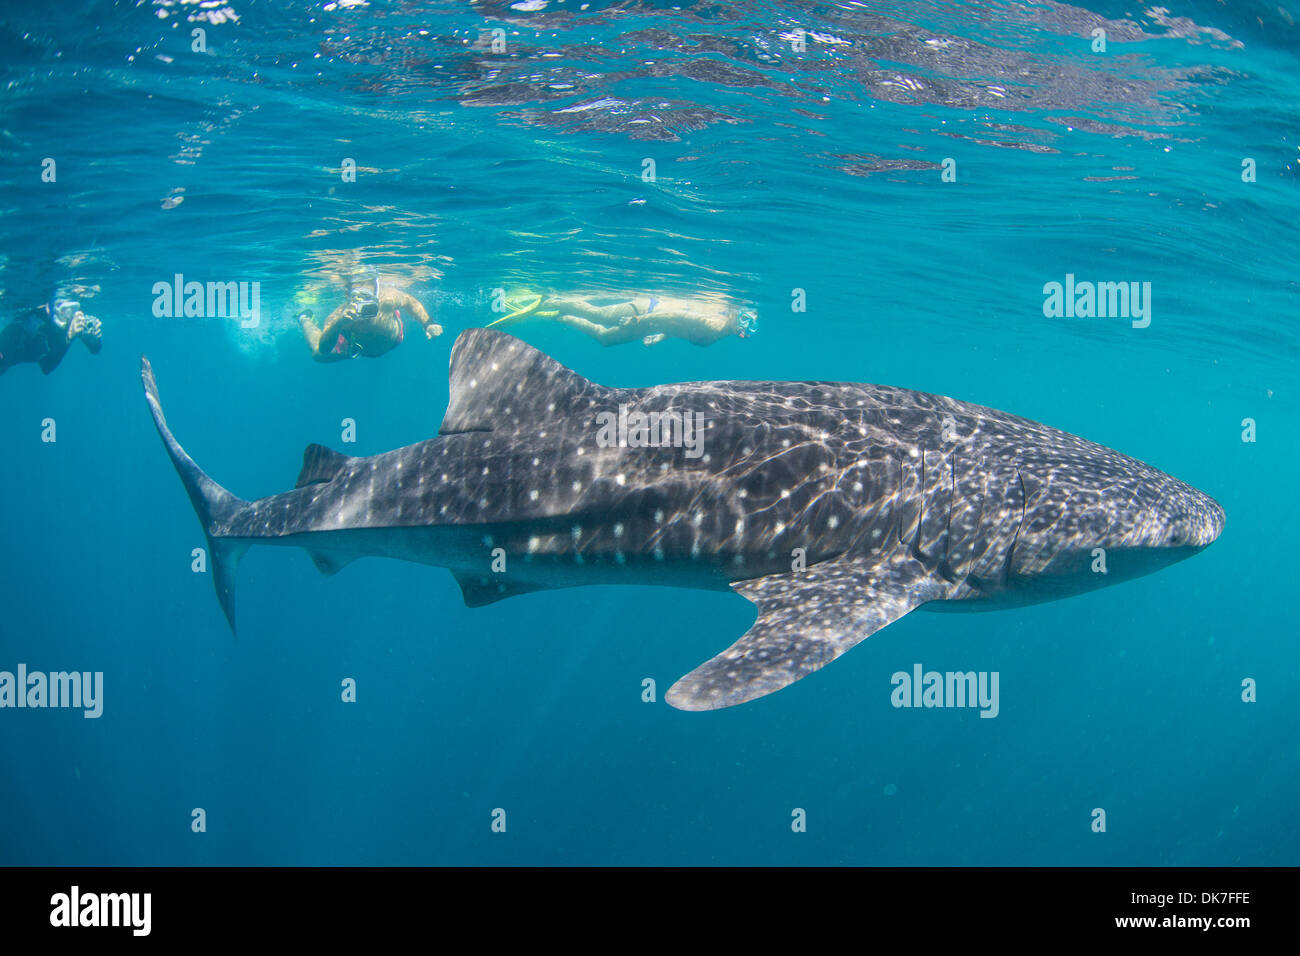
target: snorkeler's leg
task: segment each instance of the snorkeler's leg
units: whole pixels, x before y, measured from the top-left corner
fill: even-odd
[[[38,339],[26,330],[22,321],[15,320],[0,329],[0,374],[18,364],[37,361],[43,349],[37,347]]]
[[[595,323],[579,316],[563,313],[556,315],[555,320],[583,332],[592,337],[604,345],[613,345],[632,341],[640,336],[633,331],[633,326],[617,326],[611,327]]]
[[[18,321],[12,321],[0,329],[0,371],[17,363],[17,354],[22,344],[23,336],[22,327]]]
[[[302,332],[312,352],[318,354],[321,335],[321,329],[314,322],[309,311],[305,310],[298,315],[298,320]]]
[[[18,341],[16,337],[18,323],[14,322],[0,329],[0,375],[17,363],[14,347]]]
[[[546,300],[543,305],[545,309],[583,318],[591,322],[610,328],[616,328],[629,324],[640,314],[634,301],[622,302],[607,306],[598,306],[584,299],[573,297],[554,297]]]
[[[341,325],[350,315],[349,306],[346,304],[337,308],[327,319],[323,328],[316,326],[308,311],[299,315],[300,326],[310,348],[314,359],[321,362],[332,362],[350,357],[347,353],[341,354],[334,351]]]

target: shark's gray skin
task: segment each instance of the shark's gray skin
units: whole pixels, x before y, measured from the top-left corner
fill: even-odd
[[[296,489],[252,502],[239,500],[209,479],[176,442],[165,422],[151,368],[145,359],[142,378],[156,424],[209,536],[217,593],[233,630],[235,563],[253,542],[303,547],[326,574],[363,555],[379,555],[450,568],[471,607],[532,590],[600,583],[656,584],[737,591],[758,606],[757,621],[737,643],[676,682],[666,699],[685,711],[722,708],[760,697],[802,678],[914,608],[991,609],[1064,597],[1141,575],[1194,554],[1215,540],[1225,522],[1221,506],[1200,491],[1133,458],[1033,421],[952,399],[883,385],[716,381],[620,390],[592,383],[508,334],[475,328],[460,335],[451,357],[449,405],[438,437],[376,456],[353,458],[310,444]],[[597,415],[621,408],[642,412],[702,413],[709,422],[696,458],[684,447],[603,447]],[[496,548],[505,549],[506,573],[491,570]]]

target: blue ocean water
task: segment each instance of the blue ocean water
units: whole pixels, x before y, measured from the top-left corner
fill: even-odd
[[[1118,3],[443,2],[84,2],[0,5],[0,321],[70,288],[105,326],[101,355],[74,346],[53,375],[20,366],[0,377],[0,669],[103,671],[103,716],[89,721],[73,710],[0,709],[0,864],[1296,864],[1300,654],[1293,639],[1297,313],[1297,4],[1198,0],[1145,9]],[[1059,602],[988,614],[910,614],[807,679],[750,704],[711,713],[681,713],[661,701],[671,682],[731,644],[753,621],[753,608],[734,594],[660,588],[598,587],[540,592],[469,610],[447,571],[371,558],[324,578],[298,550],[253,548],[240,566],[237,640],[191,557],[202,531],[156,434],[140,390],[139,355],[149,355],[177,438],[218,483],[248,499],[291,488],[309,441],[368,455],[434,436],[448,400],[446,363],[457,332],[490,322],[494,288],[709,297],[755,306],[760,334],[700,348],[680,341],[606,348],[570,329],[522,324],[519,335],[588,378],[618,386],[715,379],[873,381],[948,395],[1039,420],[1135,456],[1212,494],[1227,511],[1224,535],[1202,554],[1148,577]],[[402,281],[447,330],[431,342],[414,333],[383,359],[314,364],[293,318],[304,295],[328,310],[338,274],[358,260]],[[1001,713],[891,707],[892,673],[924,668],[999,672]],[[1151,321],[1044,316],[1044,284],[1066,279],[1151,282]],[[259,282],[262,322],[155,316],[155,283],[186,280]],[[343,420],[356,422],[356,444],[340,444]],[[356,703],[340,701],[344,678],[357,681]]]

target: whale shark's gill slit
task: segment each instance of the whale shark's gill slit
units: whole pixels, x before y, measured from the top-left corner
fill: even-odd
[[[899,462],[899,487],[898,492],[899,510],[898,543],[901,548],[910,548],[916,543],[915,535],[919,534],[921,500],[924,494],[923,481],[923,472],[914,467],[909,470],[908,463],[900,453]],[[921,453],[915,449],[908,449],[914,456],[919,457]]]
[[[954,451],[949,457],[950,490],[949,495],[949,506],[944,538],[944,552],[941,563],[941,571],[945,577],[952,581],[956,581],[956,573],[951,563],[951,558],[953,550],[952,525],[952,519],[957,497],[956,468],[957,453]]]
[[[1016,476],[1020,486],[1021,494],[1021,515],[1012,538],[1011,544],[1008,548],[1006,560],[1002,574],[1002,580],[1003,584],[1009,583],[1014,553],[1025,518],[1027,493],[1023,477],[1017,465],[1016,470]]]
[[[984,528],[989,505],[989,477],[987,469],[988,463],[987,457],[981,454],[974,474],[979,476],[978,483],[972,482],[972,488],[979,496],[978,508],[976,509],[974,521],[969,526],[969,536],[964,549],[962,579],[967,579],[973,575],[978,559],[976,550],[982,528]]]
[[[903,522],[905,514],[902,463],[901,457],[891,457],[891,462],[898,464],[897,481],[895,485],[895,494],[897,505],[895,509],[894,531],[897,542],[902,545]]]
[[[910,550],[913,557],[922,561],[925,557],[921,551],[921,543],[926,511],[926,478],[928,473],[926,463],[926,450],[922,447],[921,452],[918,482],[916,523],[915,530],[910,543]]]

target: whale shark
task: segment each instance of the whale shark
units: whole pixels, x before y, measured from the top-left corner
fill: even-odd
[[[597,584],[638,584],[734,591],[756,605],[756,622],[734,644],[677,681],[665,696],[672,707],[692,711],[718,709],[754,700],[798,681],[912,610],[992,610],[1063,598],[1144,575],[1197,553],[1219,537],[1225,514],[1213,497],[1134,458],[1034,421],[955,399],[883,385],[816,382],[700,382],[623,389],[594,383],[506,333],[474,328],[459,335],[451,353],[449,402],[437,437],[378,455],[354,457],[310,443],[294,489],[253,501],[240,500],[208,477],[178,443],[167,425],[151,364],[142,359],[142,381],[155,424],[206,533],[216,592],[232,631],[235,627],[235,574],[239,559],[253,543],[303,548],[323,573],[334,574],[361,556],[380,556],[448,568],[471,608],[537,590]]]

